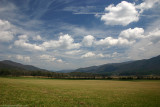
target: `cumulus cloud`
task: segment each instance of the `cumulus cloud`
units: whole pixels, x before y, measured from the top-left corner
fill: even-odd
[[[39,35],[35,36],[33,36],[33,40],[37,41],[41,41],[42,39],[43,38]]]
[[[158,55],[159,55],[160,51],[160,29],[156,29],[152,31],[145,34],[145,38],[140,39],[140,40],[133,45],[127,50],[126,51],[126,55],[127,53],[130,58],[136,60],[134,59],[139,59],[152,57]]]
[[[11,26],[12,26],[8,21],[0,20],[0,41],[3,42],[8,42],[12,40],[14,38],[13,33],[11,30]]]
[[[12,32],[8,31],[0,31],[0,41],[4,42],[8,42],[12,40],[14,37]]]
[[[137,27],[133,29],[130,28],[122,31],[121,32],[119,36],[123,38],[125,38],[129,40],[133,40],[143,38],[145,38],[144,33],[144,29],[143,28],[139,28]]]
[[[118,39],[115,39],[111,37],[106,37],[108,38],[102,39],[96,42],[97,45],[116,45],[118,43]]]
[[[17,37],[21,40],[28,41],[28,36],[26,35],[20,35]]]
[[[54,49],[55,48],[70,49],[75,49],[80,48],[81,45],[78,43],[74,43],[74,40],[70,35],[66,34],[66,35],[61,36],[60,35],[59,40],[55,40],[47,41],[42,44],[43,47],[48,48]]]
[[[90,46],[104,45],[105,46],[129,46],[134,43],[138,40],[147,38],[155,36],[157,36],[158,38],[159,34],[159,30],[155,30],[154,32],[150,32],[148,35],[144,35],[144,30],[145,29],[136,27],[132,29],[133,28],[131,28],[121,31],[118,37],[119,38],[114,38],[110,36],[107,37],[103,39],[98,40],[94,39],[94,37],[89,35],[89,36],[84,37],[83,41],[81,42],[84,43],[85,43]]]
[[[18,55],[16,55],[16,59],[26,62],[30,62],[31,60],[32,59],[28,56]]]
[[[42,60],[49,62],[54,62],[63,63],[64,61],[62,59],[58,59],[55,57],[51,55],[45,54],[41,55],[38,57]]]
[[[102,53],[98,54],[97,56],[102,58],[105,57]]]
[[[95,53],[91,52],[89,52],[85,54],[80,57],[83,58],[94,57],[95,55]]]
[[[82,46],[88,47],[105,46],[126,46],[124,47],[129,46],[138,41],[139,40],[147,38],[152,38],[152,41],[151,42],[157,41],[159,39],[155,39],[156,37],[158,38],[159,36],[159,29],[154,30],[153,32],[149,32],[149,33],[145,35],[144,33],[144,29],[142,28],[134,27],[136,28],[131,28],[121,31],[118,37],[116,38],[114,38],[110,36],[107,37],[99,40],[96,40],[94,36],[90,35],[85,36],[82,41],[83,42],[75,43],[73,38],[69,35],[67,34],[60,36],[58,40],[54,40],[46,41],[41,44],[37,44],[31,43],[29,41],[29,36],[25,35],[22,35],[18,36],[18,41],[17,39],[14,43],[15,46],[25,48],[29,50],[37,50],[41,51],[48,50],[59,49],[57,50],[65,49],[69,49],[69,51],[66,51],[65,54],[72,55],[73,55],[77,54],[81,52],[81,50],[76,50],[74,49],[78,49]],[[87,54],[88,55],[89,54],[90,57],[90,53]],[[85,57],[85,54],[84,56],[82,57]],[[155,37],[153,38],[151,37]],[[101,54],[100,56],[102,56]]]
[[[24,48],[30,50],[35,50],[42,51],[51,49],[79,49],[82,45],[88,47],[96,46],[101,45],[108,46],[112,46],[121,45],[119,46],[125,45],[129,45],[134,43],[135,42],[134,39],[136,38],[142,38],[143,36],[143,32],[144,32],[142,28],[135,28],[133,29],[128,29],[121,32],[118,38],[109,37],[103,38],[105,39],[96,40],[93,35],[88,35],[83,38],[82,42],[78,43],[74,43],[74,39],[69,35],[68,34],[61,36],[60,36],[58,40],[54,40],[46,41],[41,44],[38,44],[30,43],[29,38],[30,37],[26,35],[22,35],[18,36],[18,41],[17,39],[14,43],[15,46]],[[79,50],[73,50],[65,52],[67,54],[74,55],[72,54],[77,54],[81,51]],[[133,39],[129,39],[132,38],[134,38]]]
[[[32,50],[37,50],[42,51],[50,49],[76,49],[80,48],[81,44],[79,43],[74,43],[74,39],[69,35],[67,34],[62,36],[61,37],[60,35],[59,40],[54,40],[46,41],[41,44],[33,44],[29,42],[29,37],[26,35],[22,35],[18,36],[19,39],[14,42],[14,45],[20,47]],[[39,35],[38,38],[40,37]]]
[[[144,29],[142,28],[137,28],[138,27],[131,29],[131,28],[121,31],[120,35],[119,33],[119,38],[124,38],[130,41],[134,41],[135,40],[136,41],[137,40],[147,39],[151,42],[149,43],[154,42],[155,42],[160,40],[160,29],[158,28],[152,31],[145,34],[144,33]]]
[[[106,13],[105,14],[101,16],[101,20],[105,22],[106,25],[121,25],[125,26],[133,22],[137,22],[138,21],[140,16],[143,12],[145,10],[152,8],[156,3],[160,3],[160,1],[158,0],[146,0],[140,4],[136,5],[134,4],[136,3],[130,3],[126,1],[123,1],[115,6],[113,4],[108,6],[108,7],[105,8]]]
[[[116,39],[111,37],[107,37],[104,39],[100,39],[100,40],[95,42],[96,45],[105,45],[109,46],[122,45],[129,45],[133,43],[133,41],[128,41],[127,39],[123,38],[120,37]]]
[[[149,9],[153,7],[155,3],[160,3],[160,1],[158,0],[146,0],[140,4],[135,7],[138,9],[140,9],[140,13],[143,13],[143,11]]]
[[[24,48],[29,50],[33,50],[44,51],[45,50],[42,46],[35,44],[33,44],[29,43],[28,36],[26,35],[21,35],[17,37],[20,39],[18,41],[17,39],[14,43],[15,46]]]
[[[80,57],[83,58],[87,58],[91,57],[98,58],[107,58],[112,57],[118,54],[118,53],[109,54],[105,54],[101,53],[96,54],[92,52],[88,52],[86,53]]]
[[[10,30],[11,26],[10,22],[3,20],[0,19],[0,29],[3,30]]]
[[[62,63],[63,63],[63,60],[62,59],[58,59],[57,62]]]
[[[56,60],[57,59],[53,56],[44,54],[42,55],[41,55],[38,57],[42,60],[49,61],[47,62],[52,62]]]
[[[148,33],[147,37],[151,42],[152,43],[160,42],[160,29],[156,29]]]
[[[148,58],[159,55],[160,51],[160,47],[159,49],[160,45],[160,41],[158,42],[153,43],[149,41],[151,40],[147,39],[143,39],[139,42],[138,42],[131,47],[126,51],[126,53],[130,58],[131,59],[135,59],[133,60]]]
[[[83,45],[89,47],[90,45],[91,47],[94,41],[94,37],[92,35],[88,35],[84,37],[82,41],[82,43]]]
[[[131,29],[131,28],[121,31],[118,37],[119,38],[107,37],[103,39],[98,40],[100,41],[95,41],[95,44],[98,45],[114,46],[118,45],[119,46],[123,46],[124,44],[124,46],[128,45],[129,46],[134,43],[137,41],[135,40],[142,39],[150,37],[148,35],[144,35],[144,29],[142,28],[137,28],[138,27]],[[150,36],[152,34],[151,32]]]
[[[81,52],[81,50],[71,50],[73,51],[69,51],[65,52],[65,54],[72,55],[73,55],[77,54]]]
[[[154,30],[150,32],[149,31],[148,37],[160,37],[160,28],[158,28]]]
[[[107,13],[106,12],[103,16],[102,14],[101,20],[103,20],[104,21],[106,25],[121,25],[125,26],[131,23],[132,22],[137,22],[139,19],[139,14],[135,7],[135,4],[130,3],[126,1],[122,1],[122,2],[118,4],[115,7],[113,4],[108,6],[108,7],[105,8],[105,10]]]
[[[121,31],[121,32],[118,37],[119,38],[114,38],[110,36],[107,37],[103,39],[97,40],[96,40],[94,36],[90,35],[84,37],[81,43],[83,44],[81,45],[88,47],[101,45],[108,46],[113,46],[120,45],[118,46],[130,45],[136,42],[137,39],[147,38],[143,35],[144,33],[144,29],[142,28],[137,28],[137,27],[132,29],[131,28]]]

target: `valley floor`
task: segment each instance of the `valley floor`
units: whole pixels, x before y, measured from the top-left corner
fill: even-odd
[[[79,106],[86,107],[158,107],[160,104],[160,80],[132,80],[128,81],[112,80],[75,80],[53,79],[41,79],[20,77],[12,78],[8,78],[0,77],[0,107],[7,106],[19,106],[30,107],[34,106],[39,107],[39,106],[44,107],[42,106],[49,107],[81,107]]]

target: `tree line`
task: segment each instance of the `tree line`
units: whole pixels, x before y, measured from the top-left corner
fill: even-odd
[[[15,77],[22,76],[31,76],[35,77],[42,76],[40,77],[50,78],[65,79],[120,79],[124,80],[137,79],[160,79],[160,76],[148,75],[149,76],[143,75],[138,75],[124,76],[120,75],[118,76],[114,75],[100,74],[89,73],[79,72],[62,73],[53,72],[49,71],[43,71],[39,70],[35,71],[30,71],[15,69],[10,69],[4,68],[6,69],[0,69],[0,76],[11,76]]]

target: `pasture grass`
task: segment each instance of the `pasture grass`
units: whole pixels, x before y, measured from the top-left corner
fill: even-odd
[[[107,80],[74,80],[52,79],[48,79],[22,78],[6,78],[0,77],[0,107],[4,107],[15,106],[21,106],[21,105],[29,107],[158,107],[160,104],[160,80],[135,80],[129,81]]]

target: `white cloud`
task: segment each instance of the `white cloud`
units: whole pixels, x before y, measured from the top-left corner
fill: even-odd
[[[41,55],[39,56],[41,60],[46,60],[44,61],[52,62],[56,60],[57,59],[53,56],[44,54],[45,55]]]
[[[153,7],[155,3],[160,3],[160,1],[158,0],[146,0],[140,4],[135,7],[138,9],[140,9],[140,13],[143,13],[143,11],[149,9]]]
[[[152,31],[145,34],[145,38],[140,39],[140,40],[133,45],[127,50],[126,49],[126,54],[128,54],[128,56],[132,59],[136,60],[137,59],[149,58],[154,56],[159,55],[160,51],[160,29],[156,29]]]
[[[140,47],[142,48],[137,48],[140,50],[145,51],[144,47]]]
[[[35,44],[33,44],[29,43],[28,36],[26,35],[21,35],[17,37],[20,39],[18,41],[17,39],[14,43],[15,46],[25,48],[29,50],[33,50],[44,51],[45,50],[42,46]]]
[[[58,50],[65,49],[79,49],[81,45],[88,47],[102,45],[106,46],[127,45],[133,44],[135,42],[134,40],[130,40],[129,37],[132,36],[136,35],[137,36],[136,34],[141,34],[141,32],[139,33],[135,30],[139,29],[137,28],[133,29],[129,29],[122,31],[120,36],[118,38],[108,37],[101,39],[97,41],[94,37],[95,36],[89,35],[84,37],[82,41],[83,42],[78,43],[74,43],[74,39],[69,35],[68,34],[61,36],[60,36],[58,40],[54,40],[46,41],[41,44],[37,44],[31,43],[29,41],[29,36],[25,35],[21,35],[17,37],[20,38],[14,42],[14,44],[15,46],[25,48],[29,50],[36,50],[40,51],[58,49]],[[73,50],[65,52],[65,54],[71,54],[69,55],[77,54],[81,51],[79,50]],[[140,28],[139,28],[140,30],[142,29]],[[136,32],[138,33],[135,33]]]
[[[55,62],[61,63],[65,62],[61,59],[58,59],[53,56],[45,54],[41,55],[38,57],[42,60],[49,62]]]
[[[25,48],[31,50],[36,50],[43,51],[46,50],[42,47],[35,44],[27,43],[26,41],[22,40],[16,40],[14,43],[14,45],[20,47]]]
[[[80,48],[81,44],[79,43],[74,43],[74,39],[69,35],[67,34],[62,36],[61,37],[60,35],[59,40],[54,40],[46,41],[41,44],[37,45],[39,44],[34,44],[30,43],[28,39],[30,38],[26,35],[22,35],[18,36],[19,40],[16,40],[14,43],[14,45],[20,47],[25,48],[31,50],[36,50],[43,51],[49,49],[57,49],[55,48],[64,49],[75,49]],[[39,36],[38,37],[39,39]]]
[[[29,41],[28,40],[28,36],[26,35],[21,35],[17,37],[21,40]]]
[[[94,57],[96,55],[92,52],[89,52],[85,54],[80,57],[82,58]]]
[[[73,55],[77,54],[81,52],[81,50],[71,50],[73,51],[69,51],[65,52],[65,54],[72,55]]]
[[[31,60],[32,59],[28,56],[18,55],[16,55],[16,59],[26,62],[30,62]]]
[[[102,57],[100,58],[106,57],[101,53],[96,56],[98,57]]]
[[[120,38],[115,39],[111,37],[107,37],[104,39],[100,39],[100,40],[95,42],[96,45],[105,45],[109,46],[122,45],[129,45],[133,43],[133,41],[128,41],[127,39],[119,37]]]
[[[74,43],[74,39],[69,35],[67,34],[62,36],[61,37],[60,35],[59,40],[55,40],[47,41],[42,44],[43,47],[48,48],[55,49],[53,48],[67,49],[75,49],[80,48],[81,45],[78,43]]]
[[[116,52],[112,54],[106,54],[100,53],[96,54],[92,52],[87,52],[87,53],[81,56],[81,58],[87,58],[91,57],[98,58],[108,58],[118,55],[118,53]]]
[[[10,30],[11,26],[11,25],[8,21],[2,20],[0,18],[0,29],[3,30]]]
[[[0,20],[0,41],[4,42],[8,42],[12,40],[14,38],[13,33],[11,30],[11,26],[12,26],[8,21]]]
[[[84,37],[82,41],[83,42],[75,43],[73,38],[70,36],[66,34],[67,35],[60,36],[58,40],[54,40],[46,41],[41,44],[34,44],[29,42],[29,36],[25,35],[22,35],[18,36],[18,40],[15,41],[14,45],[17,46],[29,49],[30,50],[46,50],[46,51],[50,49],[52,50],[54,49],[57,51],[62,49],[63,51],[60,51],[67,55],[81,55],[80,58],[86,58],[90,57],[95,58],[105,58],[110,57],[110,58],[119,56],[116,53],[108,55],[103,53],[98,53],[96,51],[92,50],[96,53],[88,52],[84,54],[81,54],[85,51],[75,49],[80,48],[81,44],[84,46],[89,47],[87,46],[92,46],[95,48],[100,48],[96,46],[123,46],[128,46],[126,50],[123,51],[127,51],[133,48],[133,46],[139,43],[140,41],[149,39],[148,40],[148,43],[144,45],[151,46],[149,45],[153,46],[156,42],[156,44],[160,43],[160,31],[159,29],[155,29],[154,31],[148,33],[144,33],[144,29],[142,28],[134,28],[132,29],[130,28],[122,31],[121,31],[118,37],[119,38],[107,37],[103,39],[97,40],[92,36],[90,35]],[[60,62],[64,62],[60,60],[62,59],[58,59],[52,56],[43,54],[45,55],[41,55],[40,58],[49,62],[53,61]],[[140,46],[136,49],[138,49],[138,51],[146,50],[146,47]],[[75,44],[79,44],[79,46],[75,48]],[[65,49],[72,49],[70,50],[64,50]]]
[[[160,41],[160,29],[156,29],[148,33],[147,37],[149,41],[150,39],[151,43],[155,43]]]
[[[23,56],[19,55],[18,55],[15,57],[19,60],[23,60]]]
[[[156,29],[150,32],[149,31],[148,37],[160,37],[160,28],[158,29]]]
[[[58,59],[57,62],[62,63],[63,63],[63,60],[62,59]]]
[[[12,32],[8,31],[0,31],[0,41],[4,42],[8,42],[12,40],[14,37]]]
[[[116,52],[115,52],[113,54],[112,52],[112,57],[116,57],[120,54]]]
[[[145,1],[140,4],[136,5],[134,4],[136,3],[130,3],[126,1],[123,1],[115,6],[113,4],[108,6],[108,7],[105,8],[106,13],[105,14],[101,16],[101,20],[105,22],[106,25],[121,25],[125,26],[133,22],[137,22],[138,21],[140,16],[143,12],[143,11],[148,9],[153,8],[153,6],[157,3],[159,3],[160,5],[160,1],[158,0],[143,0]]]
[[[82,43],[83,45],[88,47],[93,45],[94,39],[95,38],[91,35],[88,35],[84,37],[82,41]]]
[[[154,56],[159,55],[160,51],[160,29],[158,28],[152,31],[148,32],[144,32],[143,28],[138,28],[130,29],[129,27],[129,29],[122,31],[119,36],[130,40],[138,39],[138,41],[134,42],[134,45],[132,45],[126,50],[125,54],[129,56],[130,59],[139,60],[137,59],[149,58]]]
[[[134,43],[136,41],[134,40],[130,41],[124,38],[119,37],[118,40],[118,45],[130,45]]]
[[[96,42],[97,45],[116,45],[118,43],[118,39],[115,39],[111,37],[107,37],[104,39],[102,39]]]
[[[131,29],[131,28],[121,31],[118,37],[119,38],[107,37],[103,39],[98,40],[100,41],[95,41],[95,44],[98,45],[112,46],[116,46],[116,45],[120,46],[124,46],[128,45],[129,46],[134,43],[137,41],[135,40],[142,39],[150,37],[147,35],[145,37],[144,33],[144,29],[142,28],[137,28],[138,27]],[[151,32],[150,36],[151,34],[152,34]]]
[[[39,35],[31,37],[33,38],[33,40],[37,41],[41,41],[42,39],[43,38]]]
[[[138,39],[145,38],[144,33],[144,29],[143,28],[139,28],[137,27],[133,29],[130,28],[122,31],[121,32],[119,36],[120,37],[125,38],[129,40],[133,40]]]
[[[115,52],[111,54],[104,54],[100,53],[95,56],[98,58],[109,58],[113,57],[114,54],[115,56]]]
[[[115,7],[113,4],[108,6],[108,7],[105,8],[105,10],[107,13],[106,12],[103,16],[102,14],[101,20],[105,21],[105,24],[108,25],[121,25],[125,26],[131,23],[132,22],[137,22],[139,19],[139,14],[135,7],[135,4],[130,3],[126,1],[122,1],[122,2],[118,4]]]
[[[24,57],[24,61],[26,62],[30,62],[31,60],[29,56],[25,56],[27,57]]]
[[[138,42],[131,47],[127,50],[126,49],[126,53],[130,58],[131,59],[135,60],[147,58],[151,58],[151,57],[159,55],[160,51],[160,47],[159,49],[160,45],[160,41],[155,43],[151,43],[149,39],[142,39],[142,40]]]

